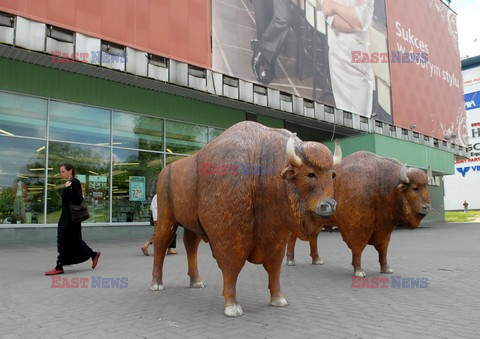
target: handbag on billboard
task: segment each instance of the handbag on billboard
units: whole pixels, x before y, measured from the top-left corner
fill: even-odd
[[[81,203],[77,205],[75,204],[70,203],[70,206],[71,218],[73,222],[81,222],[87,220],[90,216],[88,210],[87,205],[84,199],[83,199]]]

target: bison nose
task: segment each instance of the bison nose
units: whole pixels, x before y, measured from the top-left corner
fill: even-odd
[[[432,210],[432,205],[430,204],[422,204],[421,207],[420,213],[426,215]]]
[[[329,197],[318,204],[315,210],[315,214],[316,214],[322,217],[327,217],[331,216],[335,212],[336,206],[336,202],[333,198]]]

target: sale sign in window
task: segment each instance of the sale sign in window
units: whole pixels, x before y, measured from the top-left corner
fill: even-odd
[[[146,178],[142,176],[129,176],[129,200],[132,201],[146,201],[145,186]]]

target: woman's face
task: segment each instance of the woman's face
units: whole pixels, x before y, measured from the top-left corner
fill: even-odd
[[[62,177],[63,178],[69,180],[72,175],[72,170],[65,170],[67,169],[63,166],[61,166],[60,169],[60,174]]]

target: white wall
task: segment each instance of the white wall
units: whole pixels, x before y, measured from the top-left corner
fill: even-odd
[[[480,209],[480,159],[476,161],[469,161],[455,164],[455,173],[456,174],[444,177],[444,186],[445,194],[444,198],[445,210],[463,210],[463,201],[466,200],[469,205],[469,209]],[[465,173],[464,177],[461,172]]]

